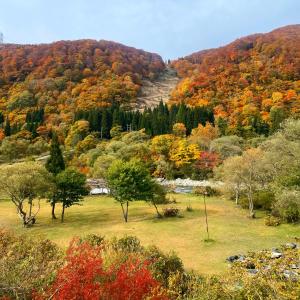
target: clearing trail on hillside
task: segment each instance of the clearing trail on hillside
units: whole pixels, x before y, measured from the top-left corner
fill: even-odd
[[[136,106],[137,109],[142,110],[147,107],[151,108],[157,106],[160,101],[167,102],[169,99],[170,94],[180,80],[175,70],[169,67],[167,67],[163,73],[155,80],[152,81],[148,80],[143,80],[141,92],[137,99]]]

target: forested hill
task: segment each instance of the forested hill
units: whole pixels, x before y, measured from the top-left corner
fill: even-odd
[[[271,126],[275,127],[285,117],[291,115],[299,115],[300,111],[300,25],[292,25],[277,29],[269,33],[263,34],[256,34],[241,38],[223,47],[198,52],[172,62],[172,66],[177,70],[179,76],[183,78],[174,91],[172,95],[171,103],[179,103],[183,101],[188,105],[197,106],[213,106],[215,117],[219,125],[228,127],[232,131],[243,129],[250,130],[254,127],[263,133]]]
[[[0,45],[0,110],[5,116],[9,116],[11,123],[24,123],[27,111],[34,109],[43,109],[47,123],[55,125],[65,122],[69,123],[73,119],[75,110],[88,110],[92,108],[107,107],[113,103],[131,106],[135,102],[140,90],[143,79],[155,79],[159,73],[165,69],[165,65],[159,55],[147,52],[113,42],[89,40],[79,40],[77,41],[61,41],[49,44],[31,45],[22,45],[8,44]]]

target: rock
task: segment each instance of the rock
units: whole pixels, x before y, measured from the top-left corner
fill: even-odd
[[[236,261],[240,258],[239,257],[238,255],[232,255],[234,256],[229,256],[226,260],[231,263],[235,262]]]
[[[246,260],[245,256],[241,255],[240,255],[238,259],[237,260],[237,261],[242,262],[244,262]]]
[[[300,264],[296,265],[298,264],[292,264],[289,266],[293,269],[300,269]]]
[[[246,260],[245,256],[241,255],[232,255],[234,256],[229,256],[226,260],[229,262],[233,263],[234,262],[238,262],[236,261],[240,262],[244,262]]]
[[[260,271],[257,269],[249,269],[247,270],[249,274],[254,275],[255,275]]]
[[[288,279],[295,281],[297,281],[299,277],[299,274],[297,272],[290,270],[284,270],[283,272],[283,276]]]
[[[246,268],[249,269],[255,269],[255,264],[253,262],[249,262],[246,264]]]
[[[285,246],[286,248],[291,249],[296,249],[297,248],[297,244],[295,243],[286,243]]]
[[[271,258],[273,259],[282,257],[283,255],[281,252],[273,251],[271,253]]]

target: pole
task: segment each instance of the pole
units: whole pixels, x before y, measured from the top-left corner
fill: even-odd
[[[209,241],[209,236],[208,221],[207,211],[206,200],[206,191],[204,194],[204,202],[205,210],[206,224],[207,238]]]

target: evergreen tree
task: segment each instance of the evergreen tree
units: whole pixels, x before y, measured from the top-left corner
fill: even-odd
[[[4,130],[5,136],[10,136],[11,134],[11,128],[9,119],[7,118],[5,123],[5,127]]]
[[[65,169],[65,165],[62,153],[58,139],[57,135],[53,132],[52,137],[50,152],[50,156],[47,161],[45,166],[47,170],[55,176]],[[56,199],[57,198],[53,197],[50,201],[50,203],[52,207],[52,219],[56,219],[55,212]]]

